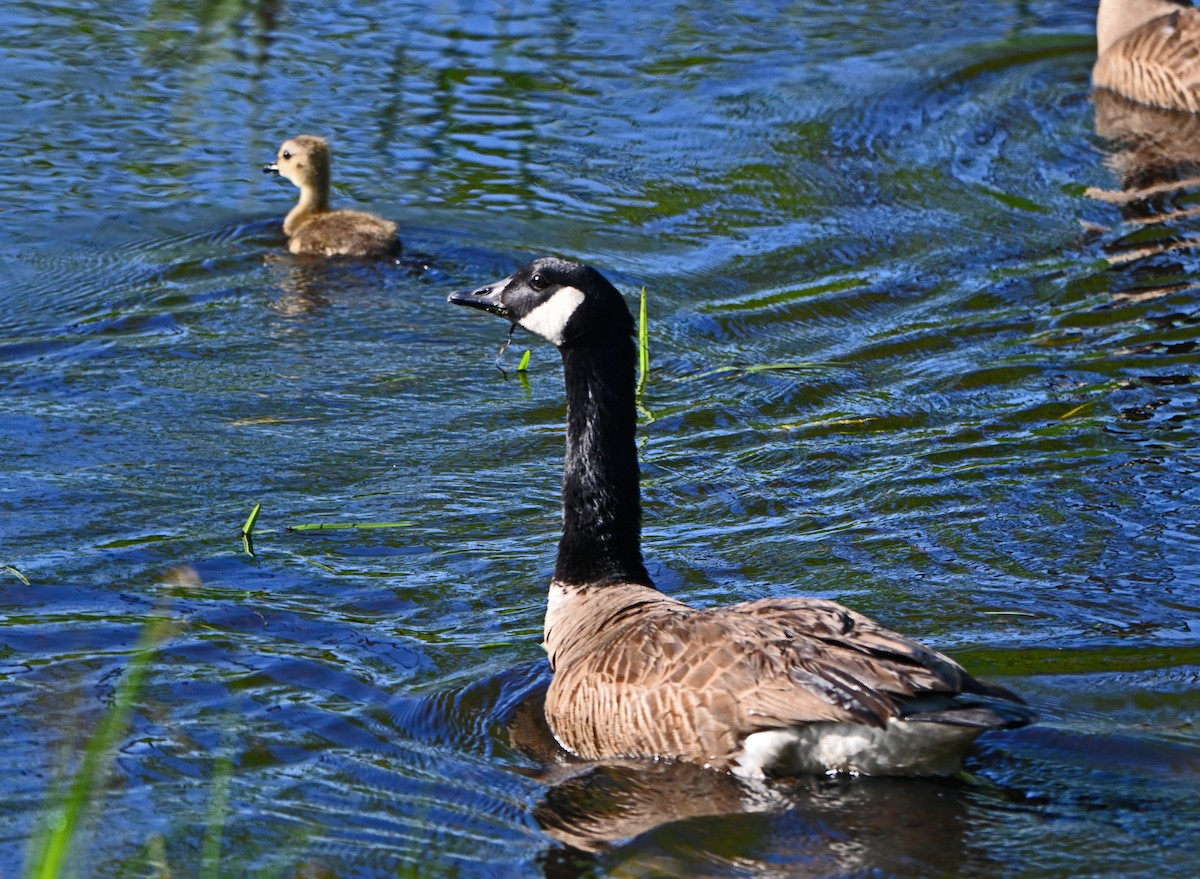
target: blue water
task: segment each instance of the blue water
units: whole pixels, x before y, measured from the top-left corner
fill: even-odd
[[[168,621],[101,790],[92,795],[70,865],[78,876],[585,876],[1188,876],[1200,851],[1200,513],[1196,349],[1200,326],[1193,192],[1183,188],[1129,206],[1087,191],[1120,192],[1125,156],[1100,134],[1089,90],[1094,3],[647,3],[38,3],[13,0],[0,44],[0,614],[0,876],[22,876],[35,832],[119,689],[144,629]],[[837,598],[1022,693],[1042,714],[1039,726],[981,739],[961,780],[795,780],[757,793],[715,774],[668,764],[564,764],[538,722],[537,697],[550,675],[538,642],[557,534],[564,392],[555,351],[520,333],[496,370],[504,325],[446,305],[447,292],[496,279],[541,252],[590,261],[635,300],[647,288],[652,366],[640,436],[647,564],[663,590],[698,605],[795,593]],[[400,222],[405,252],[395,263],[319,262],[289,256],[279,225],[296,191],[259,171],[283,138],[324,133],[334,142],[335,205],[373,210]],[[262,504],[251,556],[238,534],[254,504]],[[357,530],[289,531],[317,523],[393,525]],[[215,827],[223,838],[217,862],[200,855]]]

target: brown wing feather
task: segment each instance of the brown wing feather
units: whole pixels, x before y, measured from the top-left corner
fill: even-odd
[[[923,695],[985,690],[952,660],[831,601],[799,598],[761,601],[699,611],[669,600],[643,605],[636,614],[607,616],[616,622],[593,634],[586,654],[558,653],[555,678],[546,699],[547,718],[562,744],[579,755],[592,758],[654,754],[724,767],[747,735],[757,731],[821,721],[852,721],[880,727],[901,714],[898,701]]]
[[[1118,40],[1098,59],[1093,69],[1093,84],[1149,105],[1200,113],[1200,9],[1182,8],[1176,12],[1154,19]]]

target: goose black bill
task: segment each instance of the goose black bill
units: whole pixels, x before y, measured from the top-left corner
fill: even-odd
[[[479,309],[506,319],[511,319],[511,310],[501,302],[500,297],[512,278],[506,278],[501,280],[470,291],[456,291],[449,294],[448,301],[452,303]]]

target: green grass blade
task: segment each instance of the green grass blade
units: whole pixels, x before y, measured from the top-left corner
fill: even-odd
[[[526,349],[521,359],[517,368],[518,373],[527,371],[531,356],[531,349]]]
[[[118,740],[127,728],[136,699],[141,691],[150,663],[170,625],[168,618],[158,616],[145,626],[123,676],[117,686],[111,704],[88,742],[82,759],[61,803],[52,805],[47,811],[47,821],[33,841],[33,855],[27,875],[31,879],[60,879],[77,838],[77,831],[86,807],[102,786],[109,761]]]
[[[225,819],[228,809],[229,791],[234,765],[232,748],[227,746],[214,767],[212,791],[206,816],[204,837],[201,845],[199,879],[216,879],[220,874],[220,857]]]
[[[637,393],[640,398],[648,379],[650,364],[648,344],[648,298],[646,289],[643,285],[641,292],[639,310],[638,343],[639,373],[637,385]]]

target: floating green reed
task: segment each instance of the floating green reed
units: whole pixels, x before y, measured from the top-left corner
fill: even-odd
[[[170,626],[170,619],[160,615],[148,622],[144,628],[123,676],[117,685],[112,702],[87,744],[82,760],[61,801],[53,802],[58,797],[53,792],[40,829],[34,837],[27,875],[30,879],[58,879],[62,874],[77,839],[77,831],[86,807],[103,784],[109,761],[119,738],[127,728],[136,698],[140,692],[151,661]]]
[[[10,573],[22,582],[26,586],[30,586],[31,584],[27,577],[18,569],[16,567],[9,565],[0,566],[0,570]]]
[[[390,522],[388,523],[323,523],[292,525],[286,528],[290,531],[352,530],[350,529],[362,530],[385,529],[411,527],[411,522]]]
[[[1072,408],[1057,418],[1060,420],[1066,420],[1081,414],[1095,405],[1095,401],[1087,401]]]
[[[526,349],[518,365],[517,370],[519,372],[523,372],[527,371],[531,356],[531,349]]]
[[[256,503],[252,509],[248,517],[242,530],[243,534],[248,536],[252,534],[254,528],[259,516],[261,509],[261,503]]]
[[[728,365],[719,367],[704,373],[702,377],[733,373],[742,374],[750,374],[763,372],[780,371],[821,370],[840,368],[839,364],[824,362],[808,362],[781,362],[760,364]]]
[[[252,557],[254,556],[252,534],[261,510],[261,503],[256,503],[252,509],[246,521],[241,533],[245,552]]]

